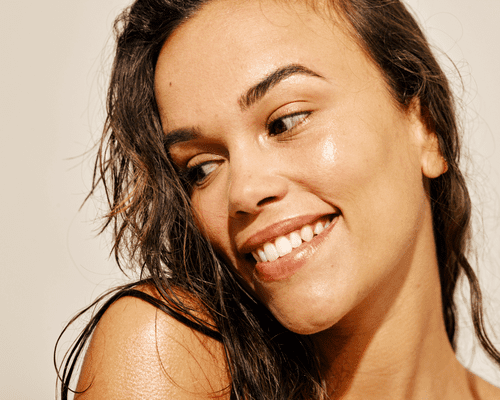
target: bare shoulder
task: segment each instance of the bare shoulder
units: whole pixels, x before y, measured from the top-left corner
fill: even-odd
[[[485,380],[474,374],[470,373],[472,390],[478,400],[500,400],[500,388],[493,385]]]
[[[123,297],[115,302],[105,313],[97,326],[86,354],[78,384],[78,392],[87,389],[83,394],[75,397],[79,400],[92,399],[172,399],[187,400],[217,398],[228,398],[229,382],[223,348],[220,343],[190,328],[143,300],[133,297]],[[141,291],[154,295],[151,289],[142,287]]]

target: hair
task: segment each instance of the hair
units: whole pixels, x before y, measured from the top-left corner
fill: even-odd
[[[114,26],[117,44],[107,99],[107,118],[96,161],[91,194],[103,186],[110,207],[103,229],[110,227],[114,233],[113,252],[120,268],[140,268],[140,281],[118,288],[103,296],[75,317],[68,325],[99,302],[100,307],[65,357],[59,371],[62,399],[67,399],[75,369],[98,322],[108,307],[122,296],[135,296],[147,301],[187,325],[223,343],[231,380],[230,399],[322,399],[324,395],[319,356],[309,338],[289,331],[282,327],[266,308],[245,291],[232,270],[214,251],[195,225],[186,183],[178,176],[166,150],[154,90],[155,67],[162,46],[174,30],[199,11],[208,0],[137,0],[117,18]],[[383,73],[389,90],[402,109],[408,109],[416,99],[420,102],[422,120],[438,137],[441,153],[448,163],[448,172],[429,182],[429,187],[442,295],[443,315],[449,342],[456,349],[457,315],[454,295],[458,280],[464,273],[469,282],[472,318],[476,335],[485,351],[500,365],[500,355],[489,339],[485,329],[481,291],[477,278],[467,258],[470,241],[471,204],[464,178],[460,170],[460,142],[453,97],[449,84],[417,22],[399,0],[328,0],[328,7],[346,22],[351,35]],[[197,299],[201,310],[210,317],[210,323],[196,317],[193,309],[175,294],[180,290]],[[137,289],[139,283],[152,284],[164,299],[160,301]]]

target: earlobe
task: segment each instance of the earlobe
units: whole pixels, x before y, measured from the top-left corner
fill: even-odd
[[[425,118],[420,107],[420,101],[415,99],[411,107],[410,111],[418,132],[418,140],[421,151],[420,157],[422,173],[426,177],[431,179],[436,178],[448,171],[448,161],[442,156],[437,135],[433,129],[429,128],[429,124],[425,123]]]
[[[444,156],[441,156],[443,164],[443,170],[442,174],[446,173],[448,170],[448,163],[446,159],[445,160]]]
[[[427,159],[422,165],[422,172],[424,176],[431,179],[436,178],[448,171],[448,164],[445,158],[438,153],[432,156],[433,160],[430,160],[430,157],[427,157]]]
[[[422,153],[421,159],[422,171],[423,175],[431,179],[436,178],[448,171],[448,162],[441,154],[437,137],[435,133],[427,133],[428,137],[428,143],[424,147]]]

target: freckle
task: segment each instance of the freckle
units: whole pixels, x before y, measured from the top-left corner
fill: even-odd
[[[172,82],[169,82],[169,86],[172,86]]]

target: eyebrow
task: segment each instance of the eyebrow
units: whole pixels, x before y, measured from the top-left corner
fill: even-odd
[[[198,128],[181,128],[170,131],[164,136],[163,141],[165,149],[168,151],[170,147],[178,143],[186,142],[197,139],[201,136],[200,132]]]
[[[271,73],[258,83],[251,87],[245,94],[241,96],[238,102],[242,111],[246,110],[265,96],[272,88],[285,79],[291,76],[300,74],[301,75],[308,75],[314,77],[325,79],[324,77],[300,64],[289,64],[289,65],[281,67]]]
[[[238,102],[242,111],[244,111],[263,98],[271,89],[282,81],[294,75],[306,75],[318,78],[325,79],[324,77],[304,66],[300,64],[290,64],[279,68],[272,72],[259,82],[248,89],[246,93],[239,98]],[[167,150],[172,146],[178,143],[187,142],[198,138],[202,135],[197,127],[191,128],[182,128],[173,130],[166,133],[164,137],[164,145]]]

